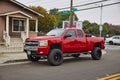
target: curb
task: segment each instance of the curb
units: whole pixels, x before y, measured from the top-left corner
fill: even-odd
[[[19,62],[28,61],[28,59],[19,59],[17,60],[10,60],[6,61],[3,63],[1,64],[12,63]]]
[[[22,62],[27,61],[26,53],[22,52],[17,53],[19,52],[13,52],[15,53],[11,52],[7,53],[9,52],[5,53],[0,53],[0,65],[9,63]]]
[[[24,53],[26,52],[0,52],[0,54],[15,54]]]

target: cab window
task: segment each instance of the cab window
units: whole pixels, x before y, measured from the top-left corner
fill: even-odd
[[[77,30],[78,34],[79,39],[80,38],[83,37],[82,31],[81,30]]]
[[[73,37],[77,37],[76,36],[75,30],[68,30],[66,34],[66,35],[70,34],[72,38]]]

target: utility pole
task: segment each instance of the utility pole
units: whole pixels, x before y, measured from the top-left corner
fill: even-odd
[[[70,27],[72,28],[73,22],[73,10],[72,12],[73,4],[73,0],[71,0],[70,3],[70,21],[69,19],[70,23]]]
[[[103,30],[102,23],[102,14],[103,4],[101,2],[101,8],[100,19],[100,27],[99,25],[100,36],[101,38],[102,30]]]

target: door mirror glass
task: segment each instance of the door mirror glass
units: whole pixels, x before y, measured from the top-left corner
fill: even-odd
[[[64,37],[65,38],[73,36],[70,34],[66,34]]]

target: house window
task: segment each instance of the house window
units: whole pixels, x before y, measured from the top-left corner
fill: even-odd
[[[21,20],[13,19],[13,32],[17,32],[24,31],[25,27],[25,20]]]

